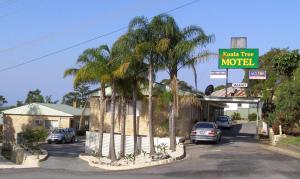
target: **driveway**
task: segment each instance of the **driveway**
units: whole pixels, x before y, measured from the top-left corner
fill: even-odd
[[[46,144],[42,145],[42,148],[48,151],[49,155],[48,159],[42,162],[41,163],[41,168],[48,169],[55,169],[73,171],[86,171],[84,172],[93,171],[99,171],[99,170],[89,167],[87,163],[79,159],[78,156],[80,153],[84,153],[85,144],[85,140],[81,139],[74,143],[58,144]]]
[[[266,150],[260,147],[253,138],[255,129],[255,123],[241,124],[236,125],[230,130],[224,130],[223,133],[224,134],[222,143],[218,145],[214,145],[209,143],[204,143],[196,145],[191,144],[187,145],[187,159],[167,165],[134,170],[115,172],[105,171],[89,167],[86,162],[81,161],[75,156],[82,151],[84,145],[83,141],[74,144],[56,145],[57,144],[45,145],[44,147],[49,149],[50,155],[47,161],[43,162],[41,168],[31,169],[18,169],[0,170],[0,178],[11,179],[15,179],[20,178],[24,179],[55,178],[74,179],[85,178],[93,179],[104,178],[106,179],[115,178],[129,179],[134,178],[199,178],[268,178],[272,179],[281,178],[300,178],[300,160]]]

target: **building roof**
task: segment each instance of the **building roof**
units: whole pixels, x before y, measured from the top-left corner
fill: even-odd
[[[2,111],[4,113],[2,114],[21,115],[32,115],[51,116],[60,116],[64,117],[81,116],[83,111],[83,108],[75,108],[71,106],[63,104],[58,104],[40,103],[33,103],[10,109]],[[84,116],[88,116],[89,114],[89,109],[86,109],[84,112]]]
[[[228,87],[227,90],[227,96],[230,97],[247,97],[246,94],[246,92],[244,88],[238,88]],[[225,97],[226,95],[225,96],[226,92],[226,89],[225,88],[217,91],[215,91],[209,96],[218,97]]]
[[[204,96],[204,93],[200,91],[195,90],[191,91],[180,90],[179,88],[179,95],[183,95],[182,96],[186,95],[190,95],[192,94],[198,96]],[[100,88],[96,88],[98,89],[95,89],[86,94],[87,95],[91,97],[99,97],[101,95],[100,90]],[[153,86],[160,87],[160,88],[164,88],[168,91],[170,91],[171,90],[169,86],[165,85],[164,84],[155,82],[154,84],[153,82]],[[111,96],[111,91],[112,93],[111,87],[107,87],[106,86],[105,91],[106,96]],[[144,96],[148,96],[148,88],[145,88],[141,90],[141,92]]]

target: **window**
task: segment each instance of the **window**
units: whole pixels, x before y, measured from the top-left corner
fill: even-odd
[[[195,127],[198,128],[214,128],[214,125],[211,123],[197,123]]]
[[[43,122],[42,119],[35,119],[35,125],[40,126],[44,123]]]
[[[50,129],[58,128],[58,121],[56,120],[45,120],[45,128]]]

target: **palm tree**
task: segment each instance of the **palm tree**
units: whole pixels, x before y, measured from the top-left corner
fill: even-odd
[[[65,77],[71,75],[75,76],[74,82],[74,86],[77,86],[83,83],[97,84],[99,83],[101,84],[100,91],[101,91],[99,108],[100,112],[99,121],[99,146],[98,153],[101,158],[102,156],[103,132],[104,121],[106,102],[106,98],[105,89],[106,85],[110,80],[111,70],[110,72],[109,66],[111,58],[109,49],[107,45],[102,45],[97,48],[91,48],[84,51],[82,55],[81,54],[77,60],[77,64],[80,68],[71,68],[66,70],[64,75]]]
[[[149,133],[150,155],[153,155],[155,152],[153,129],[153,106],[152,101],[153,91],[152,93],[153,85],[153,80],[156,71],[157,71],[162,67],[160,57],[159,51],[160,45],[159,47],[160,34],[161,34],[160,30],[156,24],[152,22],[148,22],[147,18],[143,17],[134,17],[129,24],[129,32],[137,34],[137,36],[139,39],[139,44],[136,45],[138,50],[143,56],[145,62],[148,66],[148,117]]]
[[[119,158],[124,158],[125,156],[125,150],[126,146],[125,144],[126,140],[126,136],[125,132],[126,126],[127,104],[129,97],[130,99],[131,90],[128,89],[128,83],[130,83],[130,79],[118,79],[116,83],[117,83],[117,91],[119,95],[119,109],[120,127],[121,128],[120,131],[121,135],[120,148]]]
[[[132,86],[132,97],[133,119],[133,127],[134,149],[134,157],[138,153],[137,142],[137,126],[136,128],[137,120],[136,110],[137,108],[137,96],[139,88],[139,84],[143,83],[145,82],[147,70],[146,65],[143,60],[143,56],[142,52],[140,52],[138,47],[141,41],[139,34],[129,31],[124,35],[119,38],[115,44],[117,44],[116,47],[118,50],[118,58],[120,65],[118,71],[117,69],[118,76],[123,76],[123,78],[130,79]]]
[[[153,18],[152,22],[156,27],[160,33],[161,38],[158,46],[160,46],[159,50],[163,60],[164,67],[166,68],[170,78],[171,84],[170,83],[172,94],[172,108],[170,117],[169,121],[170,131],[170,149],[175,152],[176,148],[176,118],[178,114],[178,90],[177,79],[178,71],[183,68],[188,67],[194,69],[195,84],[197,89],[197,79],[195,68],[195,64],[200,60],[206,59],[211,54],[207,51],[202,49],[196,50],[199,47],[203,47],[212,42],[214,36],[210,35],[206,35],[204,31],[200,27],[196,26],[189,26],[181,30],[176,23],[173,17],[166,14],[161,14]]]

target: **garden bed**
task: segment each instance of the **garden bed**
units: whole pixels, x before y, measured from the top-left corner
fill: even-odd
[[[185,148],[183,144],[178,144],[175,152],[169,151],[171,150],[167,150],[163,153],[160,153],[154,156],[150,156],[149,154],[145,153],[139,155],[135,157],[135,161],[132,155],[126,155],[126,157],[115,162],[111,162],[111,160],[106,157],[104,157],[100,158],[89,154],[81,154],[80,153],[79,158],[88,162],[90,166],[95,167],[102,169],[109,170],[127,170],[141,168],[160,165],[166,164],[179,160],[183,159],[185,156]]]

